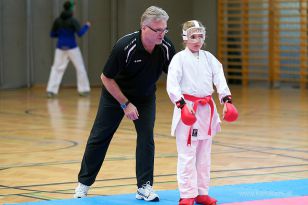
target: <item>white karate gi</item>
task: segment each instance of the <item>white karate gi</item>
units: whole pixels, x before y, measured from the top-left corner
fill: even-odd
[[[211,112],[209,104],[203,105],[198,105],[196,116],[197,120],[191,128],[197,130],[196,135],[191,137],[191,146],[187,146],[187,140],[190,128],[181,121],[181,110],[175,106],[173,116],[171,131],[171,135],[176,136],[178,159],[177,176],[181,198],[193,198],[199,195],[208,195],[210,177],[211,151],[212,138],[220,129],[220,119],[214,102],[214,111],[211,128],[211,136],[207,135],[210,124],[210,120]],[[224,97],[231,94],[226,81],[221,63],[209,52],[202,50],[199,51],[198,59],[187,47],[185,50],[181,51],[174,56],[169,66],[167,81],[167,91],[171,101],[175,104],[185,94],[191,95],[197,97],[205,97],[210,95],[214,92],[213,83],[219,95],[219,102]],[[192,107],[193,102],[185,100],[188,105]]]

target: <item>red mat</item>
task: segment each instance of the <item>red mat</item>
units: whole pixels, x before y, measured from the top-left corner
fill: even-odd
[[[304,196],[302,197],[281,198],[277,199],[262,200],[245,202],[238,202],[234,203],[220,204],[223,205],[308,205],[308,196]]]

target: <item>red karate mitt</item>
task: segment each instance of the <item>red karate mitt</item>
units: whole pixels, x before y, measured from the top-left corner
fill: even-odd
[[[227,110],[225,114],[224,113],[224,117],[223,119],[228,122],[232,122],[237,120],[238,116],[238,112],[234,105],[230,103],[226,103],[226,106]]]
[[[188,108],[186,104],[182,107],[181,112],[181,116],[182,122],[186,125],[190,126],[194,124],[196,121],[196,119],[195,114],[191,113]]]

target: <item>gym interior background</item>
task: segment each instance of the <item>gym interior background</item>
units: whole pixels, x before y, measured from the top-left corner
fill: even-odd
[[[229,83],[247,85],[263,85],[274,87],[288,86],[306,88],[308,79],[307,36],[307,0],[234,0],[230,1],[224,0],[167,0],[77,0],[77,5],[74,16],[82,23],[88,20],[92,23],[91,29],[83,38],[78,40],[87,68],[91,86],[101,86],[100,75],[104,64],[115,42],[123,35],[139,29],[140,16],[145,9],[151,5],[159,6],[166,10],[170,17],[168,24],[169,30],[168,36],[174,43],[178,51],[183,48],[181,36],[181,24],[187,20],[194,19],[201,20],[207,27],[206,49],[215,54],[224,65],[225,73]],[[0,89],[40,86],[45,88],[53,59],[56,40],[50,38],[49,33],[53,20],[60,14],[64,0],[0,0]],[[75,86],[76,79],[73,67],[70,63],[69,67],[64,75],[62,86]]]
[[[85,61],[92,89],[90,97],[81,97],[76,94],[75,70],[70,63],[62,82],[63,89],[57,98],[47,98],[45,91],[54,55],[56,40],[50,38],[49,33],[54,19],[60,14],[64,0],[0,0],[0,183],[0,204],[39,201],[43,204],[77,204],[82,202],[72,199],[80,166],[80,162],[97,109],[102,84],[99,78],[106,60],[115,42],[123,35],[138,30],[141,13],[152,4],[166,9],[170,17],[168,25],[170,31],[167,35],[174,43],[178,51],[182,49],[181,28],[182,23],[191,19],[201,20],[207,27],[206,49],[213,53],[223,63],[225,74],[231,89],[234,102],[240,113],[239,120],[233,123],[223,123],[223,131],[214,139],[211,179],[211,192],[220,204],[307,204],[308,170],[307,156],[308,150],[307,35],[307,0],[130,0],[77,0],[75,16],[82,23],[88,20],[93,24],[90,31],[78,41]],[[135,134],[131,120],[124,119],[109,149],[105,164],[89,194],[88,204],[101,197],[98,204],[136,204],[135,195]],[[170,129],[173,105],[168,98],[165,89],[165,75],[162,75],[157,94],[157,115],[155,129],[155,188],[162,198],[160,204],[175,204],[178,200],[176,173],[177,155],[175,140],[170,134]],[[281,201],[265,202],[274,198]],[[223,106],[217,106],[220,114]],[[68,199],[65,203],[58,199]]]

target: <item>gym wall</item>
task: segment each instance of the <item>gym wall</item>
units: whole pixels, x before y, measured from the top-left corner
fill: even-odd
[[[82,24],[89,20],[92,25],[88,33],[80,39],[78,39],[79,46],[82,52],[88,72],[91,86],[101,86],[100,75],[105,62],[108,57],[113,45],[121,36],[139,29],[141,15],[146,8],[152,5],[158,6],[166,10],[170,17],[168,25],[170,31],[167,35],[174,43],[177,50],[182,49],[181,26],[184,21],[194,19],[198,19],[205,23],[208,31],[207,49],[215,54],[216,50],[216,1],[208,0],[195,0],[191,1],[177,0],[78,0],[75,9],[75,16]],[[0,0],[0,89],[40,86],[45,87],[47,83],[54,55],[56,40],[49,37],[49,33],[54,19],[60,14],[64,0]],[[62,83],[63,86],[76,86],[76,77],[75,70],[72,64],[70,63],[64,75]]]

